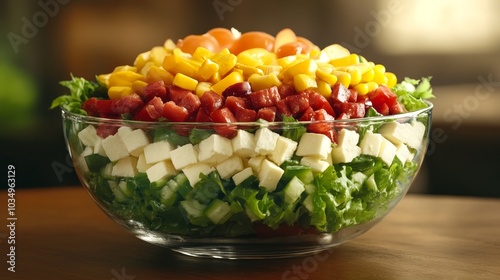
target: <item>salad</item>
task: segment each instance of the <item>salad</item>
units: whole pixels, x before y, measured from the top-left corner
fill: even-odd
[[[114,216],[125,221],[133,221],[145,229],[161,233],[195,237],[277,236],[327,232],[331,233],[347,227],[371,221],[379,217],[403,191],[402,187],[417,172],[429,129],[430,117],[426,112],[432,106],[424,99],[433,98],[430,77],[418,80],[406,78],[398,83],[396,75],[377,64],[336,44],[321,49],[306,39],[298,36],[291,29],[285,29],[273,36],[263,32],[240,32],[234,29],[215,28],[202,35],[190,35],[176,42],[169,39],[164,44],[138,55],[133,64],[116,67],[111,73],[98,75],[92,80],[72,76],[71,80],[61,82],[70,92],[53,100],[52,108],[60,107],[73,122],[66,122],[66,133],[75,165],[96,200]],[[404,116],[409,112],[422,112],[399,121],[389,116]],[[86,123],[75,119],[91,120]]]

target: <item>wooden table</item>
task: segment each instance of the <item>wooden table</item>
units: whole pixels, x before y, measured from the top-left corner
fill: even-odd
[[[500,279],[500,200],[496,199],[409,195],[377,226],[357,239],[315,256],[269,260],[239,260],[201,259],[184,256],[139,240],[114,223],[98,209],[82,187],[63,187],[57,188],[16,190],[15,235],[15,272],[9,272],[6,258],[9,253],[8,241],[10,233],[6,213],[7,192],[2,191],[0,197],[0,217],[3,224],[0,228],[0,279],[99,279],[128,280],[151,279],[287,279],[291,280],[312,279]]]

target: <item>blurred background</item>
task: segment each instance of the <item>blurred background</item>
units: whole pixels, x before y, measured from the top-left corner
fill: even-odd
[[[234,27],[242,32],[258,30],[273,34],[286,27],[292,28],[298,35],[309,39],[321,47],[334,43],[339,43],[377,63],[383,64],[401,79],[406,76],[417,78],[431,75],[436,97],[431,140],[421,173],[410,191],[420,193],[500,197],[500,16],[500,2],[495,0],[456,1],[448,0],[379,0],[367,1],[357,0],[343,1],[329,0],[303,1],[219,0],[199,1],[191,0],[143,1],[51,0],[29,1],[4,0],[0,4],[0,118],[0,141],[2,167],[12,164],[16,167],[17,188],[78,185],[64,142],[59,110],[48,110],[52,100],[66,91],[57,82],[70,79],[70,74],[91,79],[97,74],[111,72],[116,65],[132,64],[137,54],[162,44],[167,38],[180,39],[189,34],[202,34],[214,27]]]

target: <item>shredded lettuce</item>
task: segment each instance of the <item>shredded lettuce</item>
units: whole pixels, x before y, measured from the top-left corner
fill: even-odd
[[[398,96],[398,100],[403,104],[408,111],[413,111],[425,108],[428,106],[424,101],[424,99],[429,99],[435,97],[432,92],[432,88],[430,83],[431,77],[425,77],[420,80],[413,79],[409,78],[405,78],[402,82],[398,84],[392,89],[394,93]]]
[[[82,109],[82,103],[91,97],[106,97],[106,90],[103,86],[96,82],[90,81],[80,77],[75,77],[71,74],[71,80],[61,81],[59,84],[69,89],[69,94],[59,96],[53,100],[51,104],[50,109],[60,107],[70,112],[83,115],[87,115],[86,111]]]

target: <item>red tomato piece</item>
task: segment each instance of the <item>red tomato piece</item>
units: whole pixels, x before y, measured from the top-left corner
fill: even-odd
[[[350,98],[351,93],[348,88],[339,83],[336,83],[332,88],[331,98],[334,104],[335,103],[341,103],[348,102],[348,101]]]
[[[334,117],[328,114],[325,109],[321,109],[316,111],[315,110],[313,120],[318,121],[320,121],[316,123],[312,123],[308,125],[307,129],[309,132],[321,134],[326,135],[332,142],[336,142],[337,138],[336,134],[333,128],[333,123],[332,123],[328,121],[334,120]]]
[[[278,89],[276,86],[272,86],[274,87],[253,92],[249,95],[249,98],[253,107],[253,109],[257,110],[264,107],[270,107],[276,105],[281,99],[279,94]]]
[[[313,109],[310,107],[309,106],[303,113],[298,120],[301,121],[310,121],[314,120],[315,113]]]
[[[201,96],[200,100],[201,104],[201,108],[203,108],[209,114],[216,110],[220,108],[224,105],[224,97],[218,94],[213,91],[207,91]]]
[[[230,109],[233,114],[234,114],[240,109],[247,109],[248,107],[247,101],[242,97],[230,96],[226,97],[226,98],[224,106]]]
[[[265,107],[258,110],[256,120],[261,119],[265,120],[269,122],[274,122],[276,119],[276,111],[277,111],[276,107]]]
[[[162,117],[163,113],[163,106],[164,106],[163,102],[160,97],[155,97],[149,101],[146,106],[145,106],[134,116],[134,120],[147,121],[155,121]]]
[[[191,93],[191,91],[172,85],[168,85],[167,88],[169,99],[173,101],[177,104],[189,93]]]
[[[190,92],[177,104],[187,109],[190,115],[191,115],[195,116],[201,105],[201,103],[200,99],[197,95]]]
[[[189,115],[189,113],[187,109],[181,106],[176,105],[174,101],[169,101],[163,105],[163,116],[168,120],[174,122],[179,122],[186,121]]]
[[[368,97],[372,103],[372,106],[381,114],[385,115],[389,114],[389,108],[394,105],[397,100],[397,95],[390,90],[390,89],[385,86],[379,86],[377,89],[368,94]]]
[[[112,104],[117,101],[112,100],[108,100],[98,99],[94,97],[92,97],[82,103],[82,109],[86,111],[88,115],[92,116],[101,117],[105,116],[106,115],[115,115],[115,114],[112,110]]]
[[[287,100],[281,99],[276,105],[276,107],[279,113],[283,116],[292,116],[292,114],[291,110],[288,105],[286,101]]]
[[[286,97],[286,101],[289,108],[293,116],[299,115],[305,111],[308,107],[310,107],[308,94],[305,92],[299,92],[301,93],[297,94]]]
[[[197,122],[213,122],[209,114],[202,108],[198,110],[195,120]]]
[[[245,81],[244,82],[240,82],[229,86],[223,91],[222,95],[227,97],[229,96],[233,96],[244,97],[248,95],[252,92],[251,85],[249,82]]]
[[[168,96],[164,81],[160,80],[147,85],[143,90],[142,92],[142,96],[147,102],[155,97],[159,97],[164,102],[168,101]]]
[[[347,102],[345,103],[335,103],[333,106],[334,110],[337,115],[345,114],[349,116],[349,118],[363,118],[365,115],[365,104],[361,103],[353,102]]]
[[[228,123],[237,122],[237,121],[234,115],[229,109],[229,108],[224,107],[216,110],[209,114],[214,123]],[[237,133],[237,127],[233,125],[222,126],[216,125],[215,129],[219,135],[230,138],[234,137]]]
[[[398,101],[397,101],[390,107],[389,108],[389,112],[391,115],[403,113],[407,112],[407,110],[403,104],[402,104]]]
[[[350,93],[350,95],[347,101],[350,102],[355,102],[357,101],[358,93],[357,91],[353,89],[349,89]]]
[[[132,115],[138,112],[144,105],[144,103],[141,97],[137,94],[136,93],[132,93],[132,94],[126,96],[115,100],[117,102],[113,102],[111,106],[111,110],[116,114],[132,114]]]
[[[114,126],[103,124],[99,124],[97,129],[96,130],[97,135],[102,138],[106,138],[111,135],[115,135],[118,130],[119,127],[118,126]]]
[[[315,110],[324,109],[329,114],[335,117],[335,113],[332,107],[326,98],[322,95],[314,91],[309,91],[309,105]]]
[[[238,108],[236,111],[236,113],[234,114],[237,121],[240,122],[252,122],[256,120],[257,116],[257,112],[254,111],[254,110],[242,108]]]
[[[285,99],[288,96],[296,94],[295,88],[292,86],[282,83],[282,84],[278,86],[278,91],[281,99]]]

